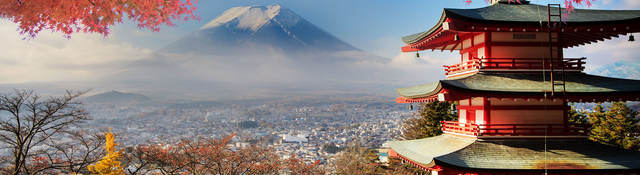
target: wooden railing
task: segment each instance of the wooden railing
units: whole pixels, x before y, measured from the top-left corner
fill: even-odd
[[[474,136],[546,136],[587,136],[589,131],[587,125],[574,125],[552,124],[480,124],[462,123],[451,121],[442,121],[442,127],[443,131],[453,133]]]
[[[479,70],[481,65],[481,60],[479,59],[474,59],[460,63],[448,66],[447,65],[443,65],[443,66],[445,70],[445,75],[447,75],[447,76],[456,74],[468,71]]]
[[[583,71],[585,68],[585,57],[582,58],[564,58],[561,63],[559,59],[539,58],[485,58],[481,59],[477,58],[457,64],[448,66],[444,65],[445,71],[445,75],[449,76],[456,75],[467,72],[476,71],[539,71],[544,69],[549,71],[552,65],[554,67],[554,71],[561,71],[563,65],[565,71]]]

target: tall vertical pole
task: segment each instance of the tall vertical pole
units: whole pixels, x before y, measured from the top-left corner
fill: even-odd
[[[552,34],[553,34],[552,30],[553,28],[551,18],[552,20],[551,10],[551,6],[549,3],[547,7],[548,17],[548,35],[550,62],[550,72],[551,96],[552,96],[556,95],[554,94],[555,90],[554,79],[553,74],[554,76],[554,65],[553,67],[555,60],[554,61],[553,46],[553,39]]]

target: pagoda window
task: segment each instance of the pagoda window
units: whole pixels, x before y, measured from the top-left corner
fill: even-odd
[[[473,97],[475,98],[471,98],[471,106],[482,106],[483,104],[483,97]]]
[[[474,46],[477,45],[481,44],[485,42],[485,35],[484,33],[480,33],[482,34],[475,35],[473,40]]]
[[[469,54],[470,56],[469,52],[465,52],[467,53],[463,53],[462,56],[462,62],[466,62],[466,61],[470,60],[470,57]]]
[[[460,100],[459,102],[459,106],[470,106],[469,100],[467,99],[463,99],[465,100]]]
[[[471,98],[462,100],[459,101],[458,109],[459,117],[458,122],[463,123],[465,123],[486,124],[487,122],[485,118],[485,111],[484,101],[485,101],[484,97],[475,97]]]
[[[477,57],[480,58],[485,58],[485,47],[480,47],[479,49],[478,47],[477,53]]]
[[[465,39],[462,43],[462,48],[465,49],[470,48],[472,45],[472,41],[469,37],[469,39]]]
[[[458,122],[461,123],[466,123],[467,119],[467,110],[463,109],[460,109],[459,112],[459,117]]]
[[[484,117],[484,110],[476,110],[475,113],[475,123],[478,124],[486,124]]]

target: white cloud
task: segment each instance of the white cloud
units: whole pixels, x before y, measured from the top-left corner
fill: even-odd
[[[35,39],[27,40],[23,40],[21,35],[16,31],[17,25],[6,20],[0,20],[0,46],[4,52],[0,56],[0,84],[45,82],[86,81],[96,81],[107,75],[119,71],[120,66],[128,62],[143,58],[147,54],[151,52],[149,49],[139,48],[127,43],[113,41],[112,39],[92,34],[74,34],[71,39],[65,39],[61,33],[54,33],[47,31],[41,32]]]
[[[623,0],[623,6],[622,4],[621,8],[628,9],[636,9],[640,8],[640,1],[638,0]]]
[[[618,38],[614,38],[611,40],[600,41],[592,44],[588,44],[574,48],[566,49],[564,55],[569,58],[576,57],[587,57],[587,72],[598,68],[604,65],[619,61],[636,61],[640,59],[640,42],[637,41],[633,42],[628,42],[628,36],[621,36]],[[640,36],[636,32],[635,36]]]

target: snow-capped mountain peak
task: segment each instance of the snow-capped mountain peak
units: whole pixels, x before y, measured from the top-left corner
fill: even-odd
[[[221,15],[205,25],[200,28],[202,30],[206,29],[213,28],[233,22],[236,23],[236,28],[241,29],[247,29],[255,32],[256,31],[266,24],[281,12],[281,6],[276,4],[277,5],[263,6],[251,6],[235,7],[227,10]]]
[[[294,11],[279,5],[271,5],[269,6],[246,6],[230,8],[207,24],[197,30],[162,49],[162,52],[184,53],[189,52],[204,52],[212,54],[235,54],[240,51],[244,52],[249,48],[254,48],[254,50],[282,50],[292,54],[295,52],[306,53],[310,51],[320,51],[330,53],[348,50],[357,50],[357,49],[316,26],[294,12]]]

